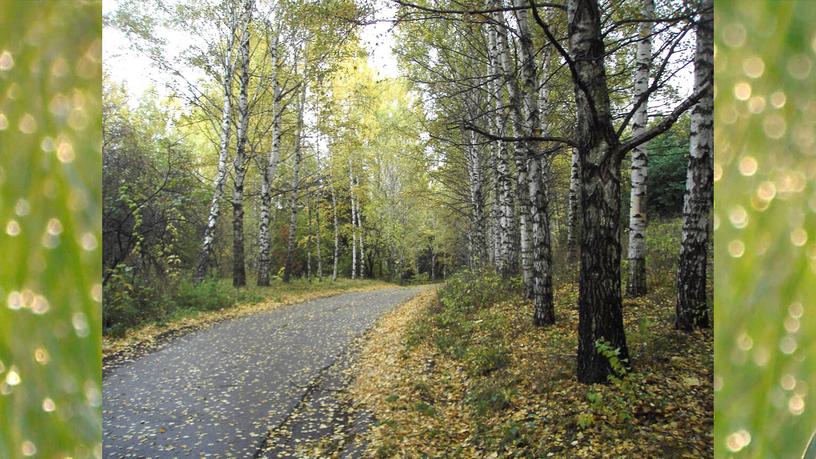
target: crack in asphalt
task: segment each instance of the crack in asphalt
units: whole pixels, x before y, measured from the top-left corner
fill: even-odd
[[[253,457],[255,459],[263,457],[263,453],[267,448],[267,444],[274,433],[289,422],[294,414],[294,413],[298,412],[304,401],[319,385],[325,374],[337,361],[339,354],[330,363],[319,370],[317,376],[307,385],[299,388],[305,389],[303,393],[294,408],[288,412],[284,418],[275,426],[268,429],[267,434],[261,442]]]

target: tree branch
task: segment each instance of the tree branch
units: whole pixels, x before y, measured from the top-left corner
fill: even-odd
[[[552,136],[503,136],[490,133],[469,122],[465,121],[465,128],[479,134],[492,140],[498,140],[512,142],[539,141],[548,142],[558,142],[569,145],[573,147],[578,147],[577,143],[570,139],[562,137]]]
[[[682,114],[692,107],[704,96],[711,90],[711,82],[708,82],[697,92],[693,94],[674,109],[670,114],[665,117],[656,125],[639,135],[628,139],[620,144],[615,153],[622,157],[627,152],[659,135],[668,130],[677,120]]]

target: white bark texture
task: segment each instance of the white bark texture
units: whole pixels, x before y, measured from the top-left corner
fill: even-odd
[[[334,241],[333,260],[332,277],[332,281],[336,281],[338,269],[339,251],[339,231],[336,196],[334,185],[330,183],[330,189],[332,201],[333,217]]]
[[[647,144],[643,143],[632,151],[628,257],[629,261],[629,274],[628,293],[632,296],[641,296],[647,292],[645,259],[646,253],[646,238],[647,215],[646,211],[647,191],[648,157]],[[645,132],[648,120],[648,92],[651,60],[651,37],[654,26],[652,22],[642,22],[639,27],[641,39],[637,44],[635,77],[634,82],[634,101],[641,103],[637,108],[633,117],[633,135],[637,136]],[[642,14],[644,19],[651,19],[654,15],[654,0],[642,0]]]
[[[235,65],[232,55],[238,23],[237,13],[234,9],[231,13],[231,22],[226,41],[226,48],[222,63],[223,74],[222,91],[224,99],[223,103],[220,136],[219,158],[213,185],[213,195],[211,200],[207,223],[204,234],[201,254],[197,268],[195,277],[198,282],[202,281],[207,274],[211,261],[217,221],[220,214],[220,201],[224,194],[224,186],[227,174],[228,151],[231,131],[231,117],[232,83]]]
[[[496,195],[497,207],[498,230],[495,242],[498,246],[497,261],[499,271],[504,277],[513,274],[517,261],[513,249],[514,218],[512,189],[507,146],[504,141],[495,141],[495,148]],[[500,136],[505,134],[505,119],[507,115],[503,97],[502,86],[499,81],[503,80],[503,72],[499,61],[498,34],[495,24],[490,24],[488,28],[488,77],[491,81],[490,91],[493,95],[495,113],[494,118],[494,129]]]
[[[580,160],[577,148],[573,147],[571,157],[571,169],[568,202],[568,215],[567,242],[568,258],[573,261],[577,256],[578,240],[580,228],[579,225],[579,206],[580,184]]]
[[[352,279],[355,279],[357,274],[357,228],[356,209],[352,163],[351,157],[349,155],[348,162],[349,184],[349,192],[350,200],[352,243],[352,260],[351,275]]]
[[[239,78],[238,125],[236,134],[237,142],[236,154],[233,160],[233,194],[232,198],[233,218],[233,287],[243,287],[246,283],[246,279],[243,224],[244,220],[244,210],[243,206],[244,194],[244,183],[247,169],[248,157],[246,150],[249,115],[248,102],[250,51],[250,25],[252,18],[253,0],[246,0],[244,5],[240,51],[241,70]]]
[[[708,86],[706,93],[693,108],[691,119],[690,153],[683,211],[683,227],[677,283],[676,327],[688,331],[696,328],[710,327],[706,294],[708,230],[713,194],[713,175],[711,159],[713,152],[713,111],[714,107],[712,86]],[[702,0],[699,4],[701,11],[696,33],[695,72],[695,92],[713,83],[713,0]]]
[[[298,204],[299,180],[299,175],[302,158],[302,148],[303,118],[305,106],[306,86],[305,74],[304,79],[301,83],[298,113],[296,141],[294,151],[294,157],[293,172],[291,190],[289,231],[287,245],[287,254],[284,272],[284,282],[289,282],[291,275],[293,258],[296,240]]]
[[[533,320],[535,325],[553,324],[555,320],[553,304],[550,234],[547,197],[544,185],[547,178],[544,173],[546,159],[542,158],[538,142],[526,142],[526,157],[528,168],[528,188],[530,204],[530,218],[532,238],[532,297],[534,309]],[[523,88],[525,105],[527,113],[527,129],[525,133],[533,137],[541,135],[542,127],[539,106],[539,96],[535,57],[526,6],[527,2],[523,0],[515,0],[516,12],[520,44],[524,82]]]
[[[465,151],[465,157],[467,166],[468,174],[471,210],[470,208],[471,242],[471,249],[470,253],[471,263],[473,267],[478,267],[487,262],[487,248],[484,230],[485,226],[484,215],[483,176],[481,166],[481,162],[478,149],[475,145],[475,141],[472,131],[461,130],[466,144]]]
[[[259,262],[257,282],[259,286],[270,286],[269,278],[270,260],[270,248],[271,244],[270,235],[271,184],[274,179],[280,156],[281,114],[280,104],[281,90],[278,80],[278,73],[280,61],[277,49],[278,39],[277,34],[270,49],[273,65],[271,82],[273,91],[272,111],[273,121],[271,133],[271,145],[267,160],[266,167],[262,174],[260,219],[259,230]]]
[[[514,160],[516,168],[516,201],[518,205],[522,278],[529,297],[532,297],[532,272],[530,246],[531,244],[530,225],[528,224],[530,203],[528,189],[527,168],[524,141],[514,147]],[[514,130],[517,135],[522,135],[525,131],[522,113],[522,104],[519,86],[515,76],[514,68],[510,58],[510,53],[504,18],[501,13],[495,13],[493,17],[501,27],[497,27],[498,32],[498,59],[502,69],[507,87],[510,104],[513,108],[512,117]],[[493,6],[502,7],[504,3],[500,0],[493,0]]]

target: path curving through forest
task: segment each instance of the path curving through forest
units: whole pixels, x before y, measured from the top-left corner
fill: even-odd
[[[422,288],[395,288],[349,293],[292,305],[224,322],[178,338],[157,351],[120,364],[108,372],[103,380],[103,415],[104,457],[263,457],[269,454],[269,434],[291,419],[321,385],[330,392],[333,374],[338,374],[347,363],[349,345],[383,314],[417,294]],[[328,433],[333,427],[320,420]]]

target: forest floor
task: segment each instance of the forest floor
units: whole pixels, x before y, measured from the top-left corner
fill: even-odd
[[[103,355],[103,368],[107,368],[121,362],[152,351],[161,345],[175,338],[225,320],[241,317],[278,308],[284,305],[303,302],[336,295],[347,292],[359,292],[392,287],[396,285],[376,280],[355,280],[339,278],[335,281],[328,280],[309,282],[298,280],[285,284],[277,280],[269,287],[248,286],[242,289],[240,299],[236,304],[215,310],[204,310],[188,309],[177,311],[160,321],[155,321],[126,330],[122,336],[104,335],[102,347]]]
[[[437,290],[428,291],[383,317],[372,331],[355,366],[356,379],[351,388],[352,404],[373,414],[374,426],[361,436],[370,457],[709,457],[713,456],[713,331],[707,330],[686,334],[673,329],[675,291],[671,272],[650,274],[651,292],[642,298],[624,298],[624,316],[633,372],[607,385],[582,385],[575,378],[578,312],[577,305],[578,286],[576,280],[556,280],[556,325],[539,329],[532,325],[532,306],[519,295],[499,295],[500,301],[459,314],[439,300]],[[479,285],[464,283],[466,290],[479,290]]]

